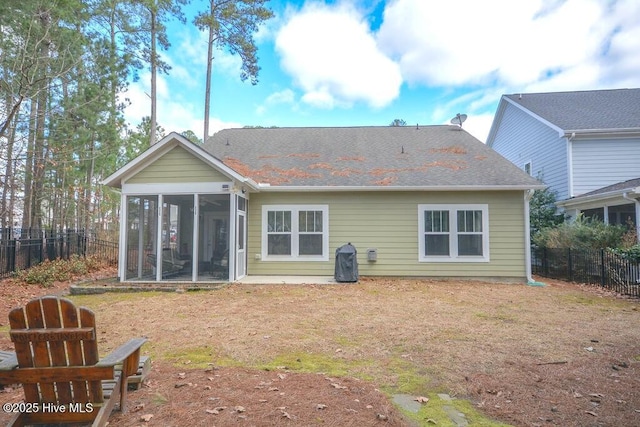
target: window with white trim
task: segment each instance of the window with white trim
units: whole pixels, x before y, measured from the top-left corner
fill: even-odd
[[[532,176],[532,163],[533,162],[529,161],[525,163],[523,168],[525,172],[526,173],[531,176]]]
[[[328,261],[328,205],[265,205],[262,209],[262,260],[303,261]]]
[[[484,204],[461,205],[423,204],[418,206],[419,220],[419,261],[424,262],[489,262],[489,254],[488,205]]]

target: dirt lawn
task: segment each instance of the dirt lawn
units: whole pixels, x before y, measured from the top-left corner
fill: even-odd
[[[468,425],[561,426],[640,426],[640,301],[620,298],[591,287],[538,278],[546,287],[476,282],[364,279],[357,284],[331,285],[233,285],[211,292],[110,294],[71,298],[96,311],[101,350],[104,354],[131,337],[146,335],[149,339],[142,352],[152,357],[153,367],[146,385],[131,394],[128,414],[113,413],[110,426],[234,426],[293,425],[356,426],[453,425],[445,405],[465,414]],[[6,327],[8,310],[36,295],[64,291],[68,283],[45,289],[1,283],[0,288],[0,349],[11,350]],[[418,413],[399,410],[391,398],[401,393],[420,400]],[[21,401],[21,388],[0,391],[0,403]],[[437,393],[447,393],[454,400],[446,404]],[[0,412],[0,423],[6,423],[9,414]]]

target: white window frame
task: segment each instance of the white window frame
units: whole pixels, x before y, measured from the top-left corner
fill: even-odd
[[[418,204],[418,224],[419,262],[490,262],[489,245],[489,216],[487,204]],[[424,215],[426,211],[449,211],[449,255],[435,256],[425,256],[425,226]],[[482,211],[482,241],[483,255],[480,256],[458,255],[458,236],[470,233],[458,232],[457,227],[457,213],[460,211]]]
[[[264,261],[329,261],[329,210],[328,205],[262,205],[262,238],[261,259]],[[271,211],[291,211],[291,255],[268,255],[268,213]],[[299,232],[299,211],[322,211],[322,255],[299,255],[299,236],[306,233]]]

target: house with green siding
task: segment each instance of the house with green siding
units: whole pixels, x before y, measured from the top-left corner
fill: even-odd
[[[336,249],[349,242],[357,248],[359,272],[361,276],[378,276],[489,279],[523,282],[530,278],[529,229],[529,199],[533,190],[544,186],[458,126],[436,126],[372,127],[259,128],[225,129],[215,134],[203,145],[194,144],[179,134],[171,133],[105,180],[105,184],[121,190],[119,275],[121,281],[223,282],[239,280],[246,276],[292,275],[333,276]]]

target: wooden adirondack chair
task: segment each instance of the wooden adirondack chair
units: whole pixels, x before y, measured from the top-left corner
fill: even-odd
[[[99,360],[94,313],[85,307],[77,307],[68,299],[52,296],[47,296],[31,300],[23,307],[12,310],[9,315],[11,339],[14,343],[16,354],[0,362],[0,382],[23,384],[25,399],[20,409],[24,411],[16,415],[9,425],[16,426],[56,423],[90,423],[94,426],[104,426],[117,402],[121,411],[126,411],[127,377],[136,373],[138,368],[140,348],[147,339],[143,338],[133,339],[115,350],[105,358]],[[122,363],[122,368],[115,369],[115,365]]]

